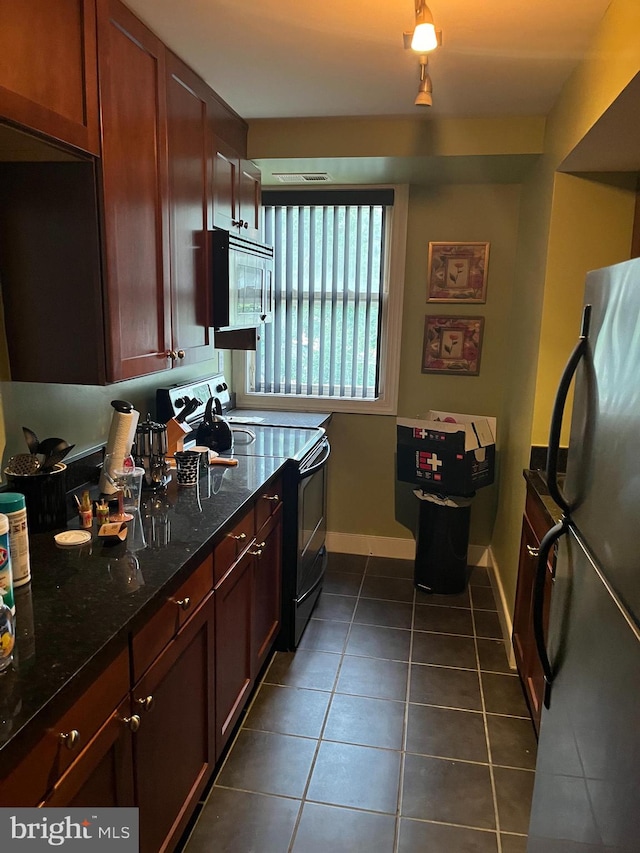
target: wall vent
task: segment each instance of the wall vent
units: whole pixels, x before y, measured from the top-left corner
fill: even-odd
[[[282,183],[319,183],[332,181],[331,176],[325,172],[321,172],[317,173],[273,173],[273,178]]]

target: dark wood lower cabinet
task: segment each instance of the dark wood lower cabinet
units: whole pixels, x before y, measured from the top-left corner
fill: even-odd
[[[134,794],[130,700],[128,696],[54,787],[50,794],[40,805],[50,807],[122,807],[135,805]]]
[[[253,655],[253,675],[257,676],[267,657],[279,630],[281,617],[281,576],[282,554],[282,509],[280,504],[274,514],[258,532],[256,538],[254,570],[253,589],[252,643]]]
[[[212,592],[137,684],[133,692],[133,705],[140,717],[140,726],[134,738],[135,775],[138,805],[140,809],[140,853],[158,853],[171,848],[183,831],[193,808],[215,764],[214,695],[214,596]]]
[[[536,496],[528,491],[522,530],[512,638],[516,662],[536,732],[539,728],[544,692],[544,676],[537,652],[533,628],[533,610],[534,588],[540,543],[544,535],[552,525],[540,509]],[[546,568],[547,572],[544,594],[543,619],[545,632],[547,628],[552,589],[554,552],[552,551]]]
[[[253,684],[252,647],[252,598],[254,555],[246,551],[230,569],[215,589],[216,615],[216,662],[215,719],[217,756],[220,755],[242,711]]]
[[[147,622],[129,636],[130,643],[94,680],[71,708],[46,730],[36,745],[8,775],[0,771],[0,802],[3,806],[84,807],[139,806],[140,821],[140,853],[165,853],[174,850],[246,705],[257,675],[268,658],[280,625],[281,601],[282,525],[281,491],[279,482],[268,489],[216,544],[215,548],[165,600]]]

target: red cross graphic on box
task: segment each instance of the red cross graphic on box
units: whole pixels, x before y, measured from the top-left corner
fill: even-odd
[[[429,431],[424,428],[414,428],[413,433],[414,438],[422,439],[426,439],[429,435]]]
[[[439,468],[443,465],[443,461],[438,458],[437,454],[430,451],[420,451],[418,457],[418,466],[420,470],[429,470],[437,474]]]

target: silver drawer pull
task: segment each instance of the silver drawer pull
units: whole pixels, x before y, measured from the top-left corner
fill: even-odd
[[[259,557],[263,554],[262,549],[258,549],[254,551],[251,551],[251,549],[248,553],[253,556]]]
[[[72,750],[78,747],[80,742],[81,738],[79,731],[74,729],[67,733],[60,733],[59,736],[60,741],[65,745],[67,749]]]
[[[265,500],[267,500],[276,502],[280,500],[280,498],[278,494],[270,495],[266,494],[262,496]]]
[[[154,703],[154,699],[152,695],[148,695],[147,697],[141,698],[135,700],[137,705],[139,705],[144,712],[149,712],[153,709]]]
[[[182,599],[178,600],[172,599],[173,603],[174,603],[184,611],[187,611],[191,605],[191,601],[190,597],[186,596]]]
[[[535,558],[539,557],[539,548],[536,548],[529,545],[526,546],[526,547],[528,555]]]
[[[242,541],[246,540],[247,536],[247,534],[243,532],[237,535],[229,534],[230,538],[231,538],[237,541]]]
[[[134,733],[138,731],[141,723],[141,719],[139,715],[135,714],[130,717],[123,718],[123,721],[128,727]]]

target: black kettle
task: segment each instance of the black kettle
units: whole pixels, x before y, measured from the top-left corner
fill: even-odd
[[[221,415],[222,411],[220,401],[216,398],[210,397],[207,403],[204,418],[197,430],[195,444],[205,446],[220,453],[233,448],[233,434],[231,428]],[[214,405],[217,410],[214,414]]]

